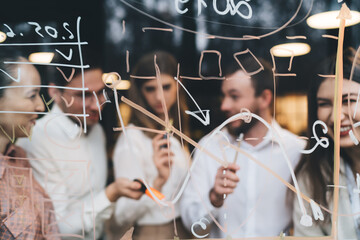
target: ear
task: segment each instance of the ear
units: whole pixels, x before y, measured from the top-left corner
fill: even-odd
[[[59,90],[59,89],[51,87],[49,88],[48,89],[48,93],[50,97],[55,99],[55,102],[59,101],[57,100],[60,99],[61,93]],[[48,84],[51,86],[57,86],[53,83]]]
[[[271,105],[273,98],[273,94],[270,89],[267,89],[263,90],[263,91],[260,96],[260,107],[263,109],[268,109]]]

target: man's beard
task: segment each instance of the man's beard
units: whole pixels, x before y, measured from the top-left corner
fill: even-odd
[[[255,122],[258,120],[256,119],[252,119],[251,122],[247,123],[243,121],[245,120],[236,120],[238,121],[242,121],[242,124],[238,127],[233,127],[230,125],[227,126],[228,130],[228,131],[232,136],[237,137],[242,133],[245,135],[253,126],[254,128]]]
[[[236,138],[240,136],[241,133],[245,135],[249,130],[253,128],[256,123],[257,119],[251,118],[251,121],[248,123],[241,119],[236,121],[240,121],[242,122],[240,126],[238,127],[233,127],[230,125],[227,126],[228,130],[228,131],[232,136],[236,137]],[[259,116],[259,112],[258,108],[252,108],[254,109],[252,113]]]

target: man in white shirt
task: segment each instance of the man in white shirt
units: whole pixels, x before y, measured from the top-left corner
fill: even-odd
[[[191,171],[191,178],[181,199],[181,215],[185,226],[192,231],[196,237],[226,238],[261,237],[277,236],[288,227],[291,221],[291,209],[286,200],[287,187],[271,173],[276,174],[285,180],[290,181],[290,172],[285,155],[290,159],[292,169],[296,166],[305,143],[293,134],[280,127],[271,116],[274,89],[271,66],[266,62],[260,59],[260,63],[265,68],[256,74],[250,76],[244,71],[255,72],[260,65],[253,59],[244,59],[242,63],[243,69],[236,65],[229,65],[225,73],[226,80],[222,83],[223,98],[221,108],[228,118],[246,109],[262,118],[271,127],[272,131],[262,122],[253,117],[248,124],[243,120],[236,120],[229,123],[216,134],[210,133],[199,142],[202,147],[226,163],[223,165],[200,150],[196,150]],[[239,148],[244,152],[239,153],[233,148]],[[280,148],[282,143],[285,151]],[[230,143],[233,147],[228,146]]]
[[[124,178],[119,178],[106,187],[107,173],[107,160],[105,134],[99,123],[100,112],[102,108],[101,104],[106,101],[103,92],[105,86],[102,80],[102,70],[96,60],[90,55],[85,55],[84,62],[90,64],[91,68],[86,68],[84,72],[84,80],[86,90],[84,96],[82,90],[76,90],[83,87],[81,69],[77,68],[68,69],[59,67],[48,91],[51,98],[53,98],[55,103],[49,114],[37,121],[31,139],[19,139],[18,144],[26,149],[29,158],[33,159],[31,163],[35,177],[47,192],[53,201],[57,221],[62,239],[82,238],[87,239],[99,239],[103,233],[103,225],[105,220],[109,219],[114,209],[116,200],[122,196],[138,199],[143,195],[139,190],[142,186],[138,183]],[[56,63],[61,63],[79,65],[79,58],[73,57],[72,61],[55,60]],[[83,114],[83,108],[89,115],[86,119],[87,132],[84,133],[84,118],[78,115]]]

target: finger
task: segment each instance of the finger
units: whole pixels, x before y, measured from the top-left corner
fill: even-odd
[[[164,158],[159,158],[158,163],[157,161],[157,165],[162,166],[169,166],[169,163],[171,167],[173,161],[170,157],[170,159],[167,157],[162,157]]]
[[[226,171],[226,173],[221,175],[221,178],[225,178],[229,180],[229,181],[238,182],[239,182],[240,179],[239,178],[236,174],[237,173],[235,173],[231,171]]]
[[[163,139],[163,138],[159,140],[156,142],[157,145],[162,146],[167,145],[165,146],[170,146],[171,145],[170,140],[166,139],[167,138]]]
[[[229,188],[220,186],[216,186],[215,188],[214,186],[214,191],[217,195],[221,195],[221,196],[225,194],[229,194],[233,193],[234,189],[233,188]]]
[[[174,153],[168,148],[163,148],[158,151],[158,156],[174,156]]]
[[[157,141],[163,138],[164,134],[157,134],[153,139],[153,141]]]
[[[129,190],[126,194],[126,196],[130,197],[128,198],[136,199],[140,199],[140,197],[145,193],[138,191],[133,191]]]
[[[226,169],[229,170],[236,172],[237,171],[240,169],[240,166],[234,163],[230,163],[227,167]]]
[[[129,184],[129,188],[132,190],[140,190],[142,186],[139,182],[133,181],[132,180]]]
[[[152,141],[153,148],[156,149],[159,147],[158,141],[162,139],[163,135],[161,134],[159,134],[155,136]]]
[[[224,178],[222,182],[217,183],[221,185],[222,184],[222,186],[228,188],[236,188],[237,184],[238,183],[231,180],[226,179],[228,178]]]

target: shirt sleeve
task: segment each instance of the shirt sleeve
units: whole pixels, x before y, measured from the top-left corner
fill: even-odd
[[[209,214],[216,218],[218,217],[220,208],[217,208],[212,205],[209,198],[209,193],[214,184],[215,180],[216,170],[214,174],[214,172],[211,168],[217,167],[213,166],[210,166],[214,164],[214,160],[209,157],[203,153],[202,154],[201,150],[196,150],[189,181],[186,187],[180,202],[180,208],[182,220],[186,228],[191,230],[192,225],[203,218],[207,219],[210,224],[213,221]],[[208,222],[205,219],[205,223],[202,219],[203,224]]]
[[[127,142],[123,133],[119,138],[114,151],[114,158],[113,156],[114,163],[115,177],[124,177],[130,179],[145,179],[144,168],[146,167],[142,161],[142,156],[150,157],[148,152],[143,152],[141,147],[136,145],[136,140],[133,135],[128,135],[129,137],[131,136],[131,142]],[[115,215],[116,222],[121,226],[130,227],[150,209],[156,207],[158,207],[156,203],[146,195],[143,195],[139,200],[135,200],[123,197],[119,199],[116,204]]]
[[[85,188],[83,195],[90,195],[88,196],[70,196],[67,193],[68,190],[65,184],[59,184],[59,181],[64,181],[65,176],[59,174],[51,174],[45,175],[45,169],[59,169],[59,167],[55,161],[44,161],[44,159],[51,159],[51,153],[47,149],[46,144],[35,144],[37,143],[35,134],[31,142],[26,139],[22,139],[17,144],[27,150],[28,157],[30,158],[43,159],[41,160],[32,160],[31,164],[34,169],[34,174],[37,180],[44,189],[52,189],[56,188],[56,193],[47,192],[47,193],[52,201],[55,210],[56,224],[58,225],[61,236],[78,237],[85,235],[88,236],[92,236],[95,228],[95,236],[98,238],[102,231],[104,221],[110,218],[114,210],[115,204],[111,203],[106,196],[105,190],[93,194],[91,189]]]

